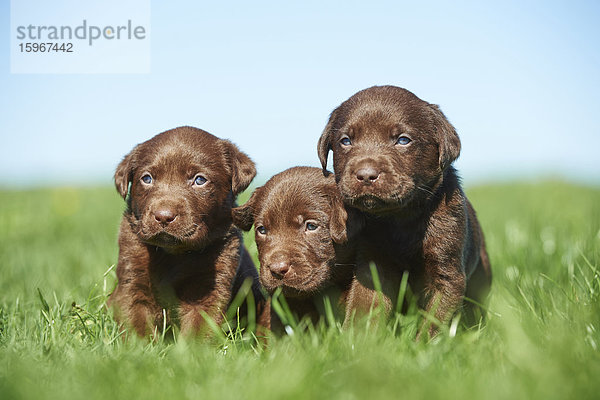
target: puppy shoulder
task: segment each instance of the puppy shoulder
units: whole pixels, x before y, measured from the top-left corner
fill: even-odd
[[[446,175],[442,184],[438,192],[437,200],[427,223],[425,242],[426,247],[431,246],[435,248],[443,248],[450,252],[454,252],[462,248],[462,244],[465,240],[468,221],[468,207],[466,197],[461,187],[459,178],[454,171],[449,171]]]

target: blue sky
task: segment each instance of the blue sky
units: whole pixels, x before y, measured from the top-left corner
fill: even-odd
[[[10,6],[6,0],[0,6],[4,40],[0,42],[0,185],[110,184],[115,166],[134,145],[168,129],[182,125],[192,125],[233,141],[256,161],[261,181],[292,165],[318,165],[316,143],[332,109],[356,91],[377,84],[391,84],[407,88],[423,99],[439,105],[459,132],[464,148],[457,165],[467,184],[491,180],[561,175],[572,180],[600,183],[600,1],[461,2],[303,2],[291,5],[285,2],[222,3],[199,1],[151,2],[151,74],[10,74]]]

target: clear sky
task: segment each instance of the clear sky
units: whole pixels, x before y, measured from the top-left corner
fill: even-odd
[[[440,105],[460,135],[464,149],[457,164],[467,184],[486,180],[558,175],[581,181],[600,183],[600,1],[514,1],[480,2],[447,1],[333,2],[320,1],[284,2],[153,1],[151,9],[151,74],[10,74],[10,4],[3,0],[0,6],[3,39],[0,43],[0,184],[110,184],[115,166],[134,145],[175,126],[192,125],[233,141],[256,161],[260,180],[268,179],[273,173],[295,165],[319,165],[315,145],[331,111],[356,91],[377,84],[392,84],[409,89],[423,99]]]

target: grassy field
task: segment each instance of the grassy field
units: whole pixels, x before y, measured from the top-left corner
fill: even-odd
[[[104,310],[105,298],[115,285],[115,272],[109,268],[117,261],[117,229],[123,204],[113,189],[52,189],[21,191],[0,191],[0,398],[75,398],[98,399],[129,398],[218,398],[265,399],[324,398],[328,399],[431,398],[545,398],[600,399],[600,190],[555,182],[533,184],[508,184],[473,187],[467,190],[485,231],[494,274],[488,324],[472,331],[445,331],[434,343],[415,343],[416,314],[401,316],[376,331],[328,329],[294,334],[274,341],[268,351],[262,351],[247,340],[230,340],[210,345],[182,341],[149,343],[143,340],[120,341],[115,323]],[[250,236],[246,236],[250,251],[257,252]]]

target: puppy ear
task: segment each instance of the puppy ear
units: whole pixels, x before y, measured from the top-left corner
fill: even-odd
[[[231,164],[231,168],[232,176],[231,180],[232,186],[232,191],[235,196],[247,188],[256,175],[256,170],[255,163],[244,153],[239,150],[237,146],[227,140],[223,140],[226,148],[226,153]]]
[[[331,210],[329,226],[330,236],[335,243],[340,244],[347,242],[348,238],[347,226],[348,214],[345,208],[340,194],[339,194],[335,188],[335,193],[330,193],[328,197],[331,205]]]
[[[245,231],[249,231],[254,223],[254,215],[256,207],[257,198],[262,187],[257,187],[254,191],[248,201],[243,205],[232,209],[232,219],[234,224],[239,228]]]
[[[461,142],[454,127],[450,124],[438,105],[430,104],[430,108],[433,110],[435,123],[438,135],[439,145],[439,159],[440,169],[443,171],[453,163],[459,156],[461,148]]]
[[[115,172],[114,179],[115,185],[118,192],[124,200],[126,198],[128,193],[129,185],[133,179],[133,161],[135,149],[128,153],[119,164]]]
[[[319,139],[317,148],[318,154],[322,167],[324,175],[326,176],[330,173],[327,170],[327,164],[328,154],[331,149],[332,151],[332,142],[334,137],[335,129],[335,125],[337,121],[339,112],[339,106],[331,113],[327,124],[323,131],[321,136]]]

